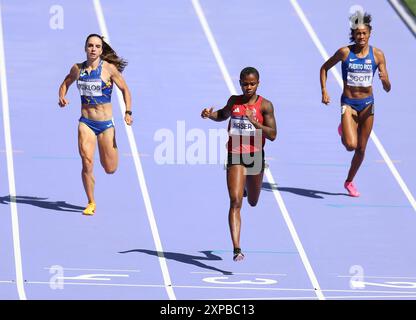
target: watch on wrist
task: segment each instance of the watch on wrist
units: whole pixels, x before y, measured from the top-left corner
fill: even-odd
[[[131,116],[132,115],[132,111],[128,110],[124,112],[126,113],[124,114],[127,114]]]

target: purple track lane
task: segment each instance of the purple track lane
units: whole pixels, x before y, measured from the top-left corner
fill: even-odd
[[[352,155],[343,148],[337,132],[340,115],[339,100],[341,88],[332,73],[328,73],[328,87],[332,103],[326,107],[320,103],[319,70],[324,60],[293,6],[299,5],[326,51],[331,55],[340,47],[348,44],[348,12],[352,1],[340,0],[335,5],[323,0],[273,1],[263,0],[253,3],[245,0],[177,1],[97,1],[85,2],[81,10],[77,1],[62,1],[64,29],[50,29],[52,1],[8,1],[0,4],[6,70],[8,106],[2,98],[0,144],[0,299],[19,299],[15,259],[16,243],[19,239],[24,292],[27,299],[179,299],[416,299],[415,244],[416,211],[371,139],[368,144],[366,158],[356,178],[361,198],[347,197],[343,185]],[[108,32],[112,47],[130,62],[123,74],[132,93],[134,122],[130,137],[125,128],[116,89],[112,98],[120,161],[115,175],[105,175],[96,153],[95,166],[97,212],[92,218],[81,215],[86,199],[81,180],[81,163],[77,147],[77,128],[81,102],[74,83],[68,92],[69,106],[61,110],[57,104],[59,85],[74,63],[86,60],[83,46],[87,34]],[[240,69],[250,65],[259,69],[261,83],[258,92],[274,103],[279,135],[274,142],[266,141],[265,151],[269,167],[257,208],[243,203],[241,244],[247,258],[241,263],[232,262],[232,249],[228,226],[228,197],[223,163],[224,141],[208,138],[225,130],[228,122],[217,123],[199,118],[202,107],[223,107],[231,93],[224,78],[228,74],[237,90]],[[374,81],[375,111],[374,131],[413,197],[416,193],[415,154],[412,127],[416,114],[412,88],[416,50],[415,39],[386,0],[363,0],[360,4],[374,16],[371,44],[384,50],[393,90],[386,95],[377,77]],[[10,173],[15,179],[20,236],[17,240],[12,231],[12,209],[9,185]],[[194,6],[199,4],[227,70],[221,70]],[[10,109],[10,133],[13,150],[6,149],[4,123],[4,108]],[[159,164],[163,142],[173,156],[171,164]],[[12,151],[14,172],[8,171],[6,157]],[[143,175],[134,162],[135,140]],[[205,144],[205,154],[195,149],[197,142]],[[213,164],[191,162],[198,157],[201,162],[214,158]],[[98,19],[98,7],[102,8],[104,21]]]

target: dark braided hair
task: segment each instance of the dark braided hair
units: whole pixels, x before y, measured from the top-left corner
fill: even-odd
[[[116,53],[111,47],[104,39],[104,37],[97,34],[90,34],[86,39],[85,43],[85,47],[87,47],[88,40],[92,37],[97,37],[101,39],[102,43],[102,50],[101,59],[108,62],[112,64],[117,68],[119,72],[122,72],[127,65],[128,63],[127,61],[119,57]]]

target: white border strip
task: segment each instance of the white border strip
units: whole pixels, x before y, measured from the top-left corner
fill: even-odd
[[[324,300],[325,298],[320,288],[320,286],[303,247],[283,200],[278,190],[273,190],[276,199],[292,237],[308,275],[317,296],[320,300]],[[220,68],[221,72],[231,94],[236,96],[237,91],[232,82],[214,37],[211,31],[201,6],[200,5],[199,0],[191,0],[200,22],[211,48],[217,62]],[[268,168],[265,172],[268,180],[271,185],[275,185],[275,182],[270,170]]]
[[[407,295],[403,296],[398,295],[396,296],[380,296],[374,295],[376,296],[327,296],[328,301],[329,300],[342,299],[352,300],[350,299],[375,299],[379,300],[382,298],[412,298],[413,301],[416,296]],[[313,300],[317,298],[313,297],[303,296],[305,297],[299,296],[292,297],[288,296],[290,297],[283,297],[261,298],[246,298],[248,297],[242,298],[233,298],[221,299],[224,300],[231,300],[229,301],[236,300],[307,300],[305,299]],[[207,299],[210,300],[221,300],[219,299]]]
[[[158,258],[162,272],[165,286],[169,299],[176,300],[176,297],[172,287],[172,284],[166,260],[163,253],[164,252],[160,238],[154,214],[142,167],[137,146],[133,132],[131,127],[125,124],[125,127],[131,149],[136,171],[143,197],[146,210],[156,249],[158,252]],[[109,34],[107,28],[100,0],[93,0],[95,10],[102,35],[105,37],[106,41],[110,42]],[[124,115],[124,103],[121,91],[116,87],[121,114]]]
[[[16,282],[19,298],[22,300],[27,300],[24,287],[24,283],[22,263],[22,258],[20,245],[19,226],[17,206],[15,199],[16,197],[16,190],[14,173],[13,154],[9,110],[8,93],[6,73],[5,53],[4,46],[2,12],[1,3],[0,6],[0,74],[1,90],[3,114],[3,118],[7,164],[7,168],[9,185],[9,190],[11,199],[10,203],[11,211],[12,225],[13,241],[15,264]]]
[[[387,153],[377,136],[373,130],[370,136],[387,165],[396,180],[410,203],[416,212],[416,201],[402,178]],[[312,26],[305,15],[302,9],[296,0],[290,0],[291,3],[311,38],[314,43],[315,44],[324,60],[328,60],[329,56],[318,37]],[[331,70],[341,88],[343,88],[343,81],[341,76],[336,68],[332,68]]]
[[[201,286],[193,285],[175,285],[174,288],[187,289],[204,289],[236,291],[260,291],[267,292],[265,291],[276,292],[300,292],[311,293],[315,290],[308,288],[282,288],[274,287],[268,288],[255,286],[251,287],[233,286],[207,286],[199,285]],[[384,290],[373,290],[359,289],[339,290],[329,289],[323,291],[329,294],[332,293],[340,293],[351,294],[351,296],[358,296],[365,294],[385,294],[394,295],[399,294],[405,296],[410,296],[415,295],[415,291]],[[96,286],[119,287],[142,287],[163,288],[164,284],[150,284],[128,283],[106,283],[98,282],[78,282],[66,281],[62,284],[67,285]],[[50,285],[50,281],[36,281],[35,280],[26,282],[27,285],[31,284]],[[0,281],[0,285],[13,283],[9,280],[7,281]],[[261,296],[256,299],[263,299]],[[330,298],[332,296],[326,296],[326,298]]]

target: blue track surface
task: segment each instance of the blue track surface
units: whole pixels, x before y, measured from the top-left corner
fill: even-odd
[[[233,263],[227,218],[228,198],[222,159],[215,157],[215,164],[190,164],[184,156],[193,142],[192,132],[209,136],[209,129],[225,129],[227,124],[203,120],[198,116],[204,106],[223,107],[230,94],[191,1],[100,1],[112,46],[130,62],[123,74],[133,95],[134,124],[132,128],[146,183],[140,185],[140,175],[136,169],[117,96],[113,92],[113,105],[120,159],[118,172],[106,176],[96,155],[95,163],[97,213],[92,217],[82,216],[81,211],[86,202],[80,175],[81,166],[77,146],[77,131],[80,103],[75,84],[68,92],[70,105],[62,110],[57,105],[57,88],[73,63],[84,61],[83,45],[87,33],[102,33],[93,2],[83,2],[63,1],[64,29],[55,31],[49,27],[50,9],[54,1],[20,1],[1,1],[9,106],[2,104],[0,144],[0,299],[18,299],[15,257],[16,240],[20,241],[24,292],[28,299],[408,299],[416,298],[415,244],[416,212],[372,141],[368,143],[366,158],[356,178],[362,196],[356,199],[346,196],[343,185],[352,155],[343,149],[338,135],[340,87],[331,73],[327,80],[332,103],[328,108],[321,104],[318,71],[324,61],[289,0],[274,1],[218,0],[200,0],[201,6],[235,87],[241,68],[250,65],[257,67],[262,75],[259,92],[274,103],[279,136],[274,143],[266,142],[266,159],[277,186],[265,178],[259,204],[253,209],[245,202],[242,211],[242,246],[247,258],[241,263]],[[413,124],[416,114],[412,88],[414,82],[416,47],[414,38],[387,1],[363,0],[360,4],[373,15],[373,33],[371,43],[384,51],[393,89],[387,95],[377,78],[374,84],[376,111],[374,130],[414,198],[416,191],[416,180]],[[348,43],[348,11],[352,1],[298,0],[299,4],[329,55]],[[12,236],[12,216],[3,118],[5,107],[9,108],[20,237]],[[155,136],[169,129],[173,134],[174,164],[159,165],[154,156],[161,143]],[[275,196],[280,194],[299,239],[295,240]],[[314,276],[321,290],[314,290]],[[224,151],[222,143],[218,143],[217,152]],[[158,253],[158,240],[165,254]],[[151,219],[153,215],[156,223],[152,228]]]

